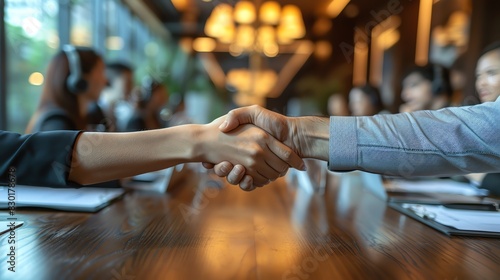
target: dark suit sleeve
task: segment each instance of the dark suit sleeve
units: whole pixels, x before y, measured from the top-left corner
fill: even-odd
[[[1,148],[0,159],[0,184],[7,184],[9,177],[9,173],[15,175],[16,183],[26,185],[38,185],[56,187],[64,187],[69,185],[78,186],[68,181],[68,176],[71,164],[73,147],[80,131],[59,131],[41,132],[32,134],[22,135],[10,132],[0,131],[0,144]]]
[[[45,131],[64,130],[75,130],[76,126],[69,118],[63,115],[54,115],[48,117],[44,120],[42,122],[40,125],[40,131]]]

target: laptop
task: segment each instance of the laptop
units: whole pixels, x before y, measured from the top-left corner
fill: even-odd
[[[488,190],[479,189],[473,185],[466,183],[454,181],[450,179],[425,179],[416,181],[404,180],[401,179],[384,181],[381,175],[365,172],[361,172],[362,179],[365,187],[376,196],[385,201],[399,203],[412,203],[433,204],[456,203],[479,203],[487,201],[494,201],[491,199],[484,199],[488,194]],[[400,184],[399,188],[396,184]]]

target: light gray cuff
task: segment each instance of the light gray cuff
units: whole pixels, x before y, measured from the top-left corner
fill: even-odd
[[[357,164],[358,160],[357,155],[357,143],[358,143],[356,127],[356,117],[330,117],[329,160],[328,164],[329,170],[336,171],[350,171],[358,168]]]

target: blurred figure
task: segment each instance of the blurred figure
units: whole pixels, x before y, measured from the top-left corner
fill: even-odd
[[[125,131],[127,121],[131,118],[134,109],[132,104],[131,95],[133,87],[133,68],[125,63],[119,62],[111,62],[106,65],[106,74],[109,81],[108,86],[103,91],[99,100],[99,104],[103,109],[106,116],[114,125],[116,131]]]
[[[375,87],[367,84],[367,85],[352,88],[349,94],[349,108],[353,116],[370,116],[381,113],[384,108],[381,99],[380,91]]]
[[[40,102],[35,113],[31,119],[25,133],[32,133],[40,131],[55,130],[86,130],[88,122],[87,118],[89,105],[93,102],[97,101],[102,90],[106,86],[105,65],[103,59],[93,50],[89,48],[77,47],[70,45],[64,45],[62,51],[57,53],[50,63],[46,72],[46,77],[41,97]]]
[[[481,103],[495,101],[500,95],[500,41],[498,41],[486,47],[481,54],[476,67],[476,89],[480,99]]]
[[[340,93],[333,93],[328,99],[327,110],[329,115],[332,116],[348,116],[350,115],[346,98]]]
[[[481,103],[495,101],[500,95],[500,41],[496,41],[485,48],[481,53],[476,66],[476,89]],[[476,173],[474,174],[469,174],[468,178],[480,184],[481,189],[482,188],[488,189],[492,195],[500,196],[500,173]]]
[[[443,108],[449,106],[451,101],[452,89],[450,81],[449,72],[445,67],[435,64],[429,64],[425,66],[417,66],[412,69],[404,76],[402,84],[402,92],[401,96],[404,103],[400,108],[400,112],[410,112],[422,110],[434,110]]]
[[[161,113],[168,101],[168,93],[165,86],[148,76],[142,81],[142,86],[133,92],[133,97],[135,105],[134,108],[134,112],[128,121],[125,130],[128,131],[135,131],[157,129],[164,127],[162,124]]]
[[[453,90],[452,98],[450,103],[454,106],[458,106],[462,105],[464,97],[464,92],[465,86],[471,81],[467,81],[468,79],[466,72],[467,67],[466,60],[467,55],[462,55],[455,59],[455,60],[450,67],[450,83]]]

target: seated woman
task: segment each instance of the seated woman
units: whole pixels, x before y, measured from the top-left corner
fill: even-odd
[[[143,81],[142,86],[134,91],[134,95],[135,103],[134,112],[128,121],[126,126],[125,131],[136,131],[158,129],[163,127],[160,117],[161,112],[165,107],[168,100],[168,94],[166,88],[159,82],[148,76]]]
[[[403,79],[401,97],[404,103],[400,108],[400,112],[412,112],[422,110],[435,110],[450,106],[451,101],[451,97],[453,93],[450,81],[449,73],[448,69],[436,64],[429,64],[425,66],[416,66],[406,73]]]
[[[500,41],[496,41],[485,48],[481,53],[476,66],[476,88],[479,99],[482,103],[495,101],[500,95]],[[470,174],[469,178],[474,181],[480,182],[481,187],[489,190],[492,195],[500,196],[500,173],[477,173],[475,174]]]
[[[31,119],[25,133],[32,133],[41,131],[58,130],[87,130],[87,118],[89,105],[97,101],[102,90],[106,86],[105,65],[103,59],[93,50],[89,48],[77,47],[69,45],[64,45],[62,51],[56,54],[49,64],[46,74],[46,81],[43,88],[40,102],[35,113]]]
[[[376,87],[369,85],[365,85],[352,88],[349,94],[349,108],[353,116],[370,116],[381,113],[384,109],[381,99],[380,91]]]
[[[97,126],[102,122],[95,119],[95,113],[101,110],[92,106],[97,106],[97,101],[103,88],[106,86],[107,80],[105,74],[105,64],[102,58],[93,50],[89,48],[77,47],[70,45],[65,45],[62,50],[50,62],[46,75],[46,81],[44,85],[40,102],[36,111],[30,121],[25,133],[32,133],[44,131],[61,130],[89,130],[103,131]],[[112,181],[94,185],[94,187],[120,187],[120,181]],[[97,116],[104,116],[102,113]]]

